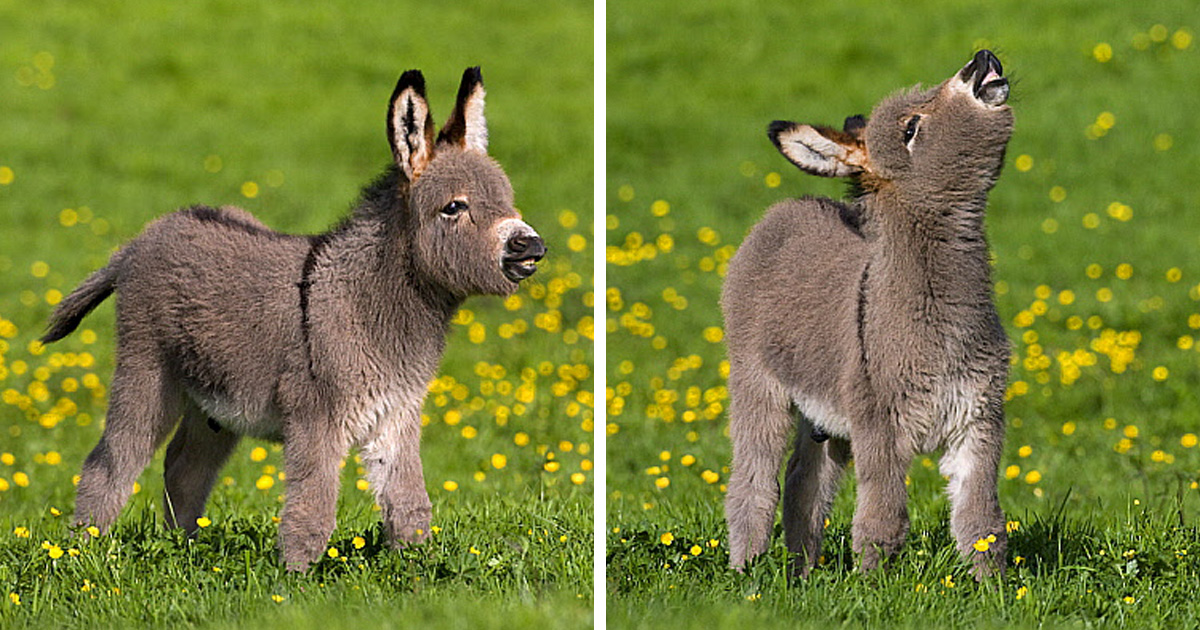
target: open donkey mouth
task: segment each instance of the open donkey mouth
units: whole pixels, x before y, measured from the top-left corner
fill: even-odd
[[[537,268],[536,263],[544,257],[548,250],[544,241],[532,228],[519,219],[511,218],[501,222],[499,230],[504,240],[500,260],[502,273],[509,281],[517,283],[535,273]]]
[[[542,258],[542,254],[519,259],[505,257],[502,262],[502,271],[506,278],[514,282],[518,282],[529,277],[535,273],[537,269],[537,262]]]
[[[973,59],[960,72],[959,77],[963,82],[971,85],[974,96],[983,103],[990,106],[1000,106],[1006,102],[1010,91],[1009,82],[1003,75],[1003,68],[997,57],[988,49],[978,51]]]

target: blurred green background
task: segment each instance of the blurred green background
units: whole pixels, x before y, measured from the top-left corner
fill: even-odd
[[[679,6],[618,0],[608,4],[606,242],[609,612],[615,628],[703,619],[707,627],[786,623],[917,626],[933,615],[950,626],[1118,623],[1169,625],[1170,614],[1195,619],[1189,583],[1197,574],[1200,450],[1197,446],[1200,312],[1200,194],[1192,182],[1200,157],[1200,63],[1194,2],[1099,3],[1064,0],[1045,2],[770,3],[746,0],[696,1]],[[825,549],[829,566],[802,585],[786,586],[781,539],[749,578],[729,573],[722,503],[729,462],[721,316],[717,303],[726,262],[768,206],[784,198],[811,195],[844,196],[846,184],[801,174],[773,149],[765,128],[775,118],[836,125],[907,85],[941,83],[983,47],[996,51],[1012,81],[1016,129],[987,216],[997,304],[1014,346],[1007,410],[1009,431],[1002,467],[1001,502],[1016,526],[1010,555],[1030,559],[1010,572],[997,597],[973,588],[950,548],[937,454],[917,458],[910,470],[913,523],[909,549],[880,577],[857,576],[848,548],[854,481],[838,496]],[[1128,572],[1129,562],[1152,549],[1159,555]],[[935,591],[960,597],[921,599],[914,594]]]
[[[288,619],[314,617],[329,623],[389,625],[401,614],[453,626],[498,627],[506,617],[577,626],[591,621],[592,459],[592,11],[590,3],[250,2],[0,2],[0,299],[0,627],[242,624],[289,605]],[[280,448],[248,439],[233,457],[210,503],[211,526],[191,545],[155,525],[161,487],[161,459],[146,472],[105,553],[94,545],[57,559],[47,547],[78,548],[66,534],[73,502],[72,477],[99,436],[112,364],[113,300],[101,306],[75,335],[44,350],[32,345],[54,304],[152,218],[190,204],[239,204],[281,232],[314,233],[335,224],[391,158],[385,135],[385,109],[396,79],[407,68],[423,69],[435,122],[446,120],[464,67],[483,68],[492,154],[507,170],[526,220],[545,236],[552,253],[514,299],[473,298],[454,322],[441,374],[427,402],[422,455],[439,533],[423,548],[396,554],[379,549],[377,518],[353,457],[347,461],[334,546],[341,551],[307,576],[284,576],[275,561],[275,524],[283,484]]]

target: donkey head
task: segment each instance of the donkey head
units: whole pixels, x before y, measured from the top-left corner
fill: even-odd
[[[875,107],[868,122],[858,115],[847,119],[843,130],[779,121],[770,124],[768,135],[777,148],[802,170],[822,177],[853,177],[864,191],[871,192],[894,186],[898,192],[928,199],[942,193],[971,196],[985,193],[994,185],[1003,164],[1005,148],[1013,130],[1013,113],[1006,103],[1010,87],[999,61],[989,50],[980,50],[964,68],[936,87],[925,90],[914,88],[894,94]]]
[[[407,197],[407,236],[414,264],[419,271],[453,294],[461,296],[476,293],[508,295],[516,290],[519,281],[532,275],[547,250],[545,244],[514,208],[512,186],[500,166],[487,155],[488,134],[484,114],[485,93],[479,67],[465,70],[453,112],[435,139],[434,127],[425,96],[424,77],[414,69],[402,74],[392,95],[387,122],[388,137],[401,180],[401,194]]]

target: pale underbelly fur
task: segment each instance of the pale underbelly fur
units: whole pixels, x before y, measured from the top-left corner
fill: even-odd
[[[975,407],[982,398],[983,388],[963,381],[944,382],[935,388],[931,396],[910,403],[906,408],[898,410],[900,419],[900,439],[905,441],[911,453],[927,453],[957,442],[966,433],[975,414]],[[851,420],[845,412],[826,399],[796,392],[792,397],[793,405],[813,426],[828,435],[848,440],[851,438]]]
[[[190,392],[193,401],[220,426],[237,434],[273,441],[283,441],[282,420],[278,411],[267,405],[248,405],[227,397],[200,396]],[[396,390],[366,395],[349,402],[337,419],[350,442],[357,446],[374,434],[382,419],[401,415],[403,409],[410,405],[413,395],[401,390]]]
[[[282,436],[280,416],[265,406],[249,406],[226,396],[201,396],[194,392],[189,392],[191,398],[205,414],[223,428],[241,435],[276,441],[280,441]]]

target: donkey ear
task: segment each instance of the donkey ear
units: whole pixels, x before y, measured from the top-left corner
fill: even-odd
[[[859,141],[863,140],[863,135],[868,122],[863,115],[855,115],[846,118],[843,127],[844,132],[853,136]]]
[[[866,147],[853,131],[845,132],[826,127],[817,127],[785,121],[774,121],[768,127],[768,136],[780,152],[803,171],[815,175],[826,177],[850,177],[868,169]]]
[[[388,137],[394,158],[401,171],[410,182],[418,178],[433,156],[433,125],[425,95],[425,82],[420,70],[409,70],[402,74],[391,97],[387,122]]]
[[[486,155],[488,142],[488,133],[484,114],[485,94],[480,68],[472,67],[464,71],[453,112],[438,136],[438,142],[451,144]]]

